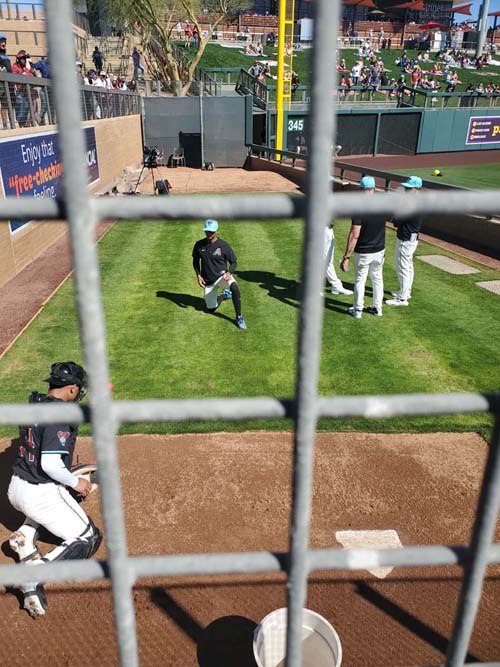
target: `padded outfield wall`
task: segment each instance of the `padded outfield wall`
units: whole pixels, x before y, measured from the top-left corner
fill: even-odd
[[[52,197],[57,196],[57,189],[62,173],[56,125],[3,131],[0,138],[0,198],[4,198],[6,194],[15,196]],[[127,166],[140,164],[142,157],[141,116],[135,115],[84,122],[87,145],[87,163],[90,189],[96,193],[106,191]],[[60,221],[48,225],[38,221],[0,221],[0,287],[12,278],[52,244],[67,233],[67,223]]]
[[[459,108],[447,109],[422,109],[414,107],[402,109],[391,109],[338,110],[337,141],[343,148],[339,155],[375,155],[380,154],[393,155],[441,152],[454,152],[470,150],[491,150],[500,148],[500,108],[484,109],[480,108],[468,109]],[[286,145],[288,150],[295,151],[305,145],[308,127],[308,113],[299,111],[285,112]],[[267,116],[267,145],[275,147],[275,112],[268,111]]]

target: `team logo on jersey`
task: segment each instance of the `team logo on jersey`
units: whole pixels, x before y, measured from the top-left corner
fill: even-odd
[[[221,248],[216,248],[216,249],[213,253],[214,256],[221,256],[222,252],[221,254]]]
[[[58,431],[57,434],[57,436],[62,446],[65,446],[70,434],[69,432]]]

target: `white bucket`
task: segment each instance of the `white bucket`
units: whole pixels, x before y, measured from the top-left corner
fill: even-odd
[[[303,609],[302,626],[302,667],[341,667],[342,649],[338,635],[330,623],[318,613],[307,609]],[[287,608],[282,608],[269,613],[254,630],[253,652],[258,667],[284,667],[285,663],[287,619]]]

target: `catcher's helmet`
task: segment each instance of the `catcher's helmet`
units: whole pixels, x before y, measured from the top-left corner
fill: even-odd
[[[79,400],[86,394],[87,380],[87,374],[83,367],[72,361],[66,362],[57,362],[52,365],[50,375],[45,381],[49,383],[52,386],[58,388],[71,385],[77,385],[80,389]]]

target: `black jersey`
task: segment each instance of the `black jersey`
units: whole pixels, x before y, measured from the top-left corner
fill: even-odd
[[[41,455],[45,453],[60,454],[67,470],[71,468],[78,427],[66,424],[55,424],[35,425],[20,427],[19,447],[18,454],[13,466],[13,474],[33,484],[55,483],[53,479],[44,472],[41,467]],[[30,396],[30,403],[39,402],[61,402],[58,398],[43,395],[33,392]]]
[[[385,221],[386,219],[384,215],[375,215],[375,216],[355,218],[352,219],[352,224],[361,226],[360,234],[355,247],[354,252],[361,254],[372,254],[385,249]]]
[[[192,253],[194,269],[197,275],[201,275],[207,285],[213,284],[227,271],[234,273],[237,263],[237,257],[229,244],[222,239],[218,238],[212,243],[207,238],[199,240],[194,246]]]
[[[419,234],[422,224],[423,219],[421,215],[417,215],[407,218],[399,219],[395,218],[393,222],[397,229],[397,238],[404,241],[410,241],[412,234]]]

